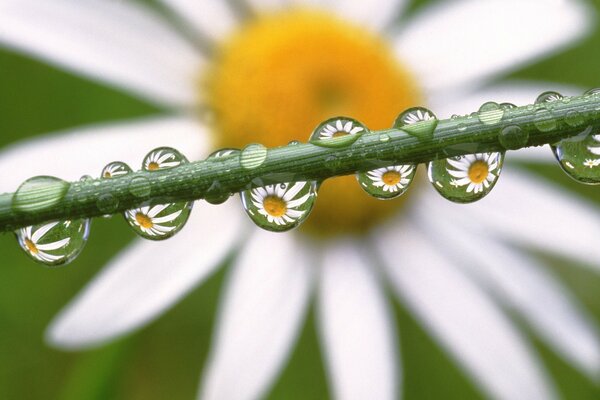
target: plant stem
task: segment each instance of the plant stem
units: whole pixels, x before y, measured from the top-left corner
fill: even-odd
[[[313,180],[321,181],[328,178],[391,165],[416,164],[459,155],[506,150],[500,139],[503,128],[516,125],[529,137],[512,149],[556,143],[562,139],[579,134],[584,130],[600,128],[600,94],[573,97],[549,103],[505,109],[500,121],[481,118],[479,113],[439,121],[430,137],[412,135],[401,129],[391,129],[366,133],[354,143],[345,147],[327,148],[308,143],[290,145],[269,149],[263,163],[252,169],[243,166],[238,155],[189,163],[174,168],[150,172],[140,171],[119,177],[72,182],[63,196],[52,202],[38,193],[35,199],[40,205],[31,207],[26,211],[13,208],[13,193],[0,194],[0,232],[10,231],[23,227],[50,221],[97,217],[102,215],[119,213],[144,204],[156,204],[179,201],[187,201],[236,193],[254,187],[287,182]]]

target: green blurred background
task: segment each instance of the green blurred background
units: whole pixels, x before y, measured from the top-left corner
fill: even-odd
[[[221,284],[229,269],[223,268],[163,316],[142,330],[105,347],[93,351],[69,353],[50,349],[43,341],[44,330],[53,317],[102,267],[117,252],[135,237],[119,218],[95,220],[90,240],[83,254],[68,268],[50,270],[33,263],[20,252],[12,235],[0,234],[0,399],[195,399],[200,373],[209,349]],[[122,93],[76,77],[34,60],[0,48],[0,148],[12,142],[47,132],[76,126],[155,114],[165,112]],[[397,301],[394,308],[401,333],[400,344],[404,374],[404,394],[406,399],[425,399],[442,398],[475,399],[483,397],[478,390]],[[329,398],[319,346],[311,314],[288,364],[268,397],[274,399],[320,399]],[[575,48],[516,73],[511,77],[575,84],[585,88],[600,87],[600,29]],[[575,294],[600,324],[600,276],[567,260],[552,259],[543,254],[538,254]],[[569,399],[600,399],[600,390],[531,335],[563,397]],[[573,183],[556,168],[536,169],[542,179],[550,179],[600,205],[600,189]],[[424,5],[427,1],[416,1],[411,8],[411,12]],[[593,3],[600,12],[600,0]]]

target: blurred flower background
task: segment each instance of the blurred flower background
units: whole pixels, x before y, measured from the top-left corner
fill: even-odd
[[[198,390],[198,374],[208,364],[219,301],[223,296],[223,283],[227,278],[235,253],[212,275],[161,317],[140,331],[94,350],[69,353],[51,348],[44,343],[43,335],[52,318],[112,257],[131,242],[133,235],[119,218],[94,220],[90,242],[79,259],[67,268],[49,271],[33,264],[21,253],[11,235],[0,236],[2,266],[0,273],[0,398],[15,399],[57,398],[62,399],[185,399],[194,398]],[[123,91],[66,72],[4,47],[0,52],[0,145],[4,147],[21,140],[49,132],[106,122],[169,114],[187,88],[177,87],[179,80],[168,76],[164,82],[149,82],[129,71],[112,70],[113,83],[133,82],[130,88],[150,98],[169,99],[166,106],[144,101]],[[565,12],[563,26],[552,19],[557,14],[548,14],[548,24],[557,28],[546,30],[532,20],[531,34],[542,32],[535,41],[553,43],[547,47],[539,45],[540,51],[555,50],[556,45],[565,46],[566,50],[543,57],[537,63],[522,68],[501,79],[513,83],[488,87],[476,96],[467,95],[473,88],[469,80],[460,81],[454,74],[461,70],[473,73],[477,78],[486,77],[495,70],[481,61],[476,69],[465,58],[459,68],[440,70],[441,58],[451,56],[443,49],[468,48],[471,43],[448,43],[437,48],[431,41],[435,35],[423,29],[413,31],[412,46],[402,48],[409,61],[411,52],[421,46],[432,50],[429,63],[421,69],[411,64],[418,78],[429,74],[430,79],[416,80],[423,86],[425,101],[437,112],[436,105],[461,112],[473,111],[481,101],[521,99],[539,88],[566,90],[565,94],[577,94],[575,87],[588,88],[599,86],[597,73],[600,62],[600,32],[593,26],[592,31],[573,25],[587,21]],[[580,218],[572,222],[559,215],[544,215],[549,221],[533,220],[533,226],[518,226],[498,219],[493,209],[487,215],[498,232],[519,235],[510,229],[528,230],[534,233],[539,229],[541,238],[552,244],[560,240],[558,247],[563,257],[535,250],[546,246],[527,246],[538,243],[524,242],[521,246],[530,252],[531,263],[542,261],[550,273],[560,278],[568,290],[589,314],[589,323],[596,326],[600,320],[600,285],[598,252],[590,251],[598,237],[598,214],[582,202],[565,206],[565,215]],[[393,296],[388,296],[398,336],[391,348],[398,347],[401,359],[398,380],[402,382],[402,392],[407,399],[436,398],[481,398],[484,393],[473,380],[433,338],[408,307]],[[428,236],[436,237],[440,246],[445,247],[444,255],[450,258],[457,256],[453,249],[466,246],[463,240],[486,248],[473,248],[472,258],[502,257],[506,259],[507,269],[496,273],[492,279],[508,279],[504,276],[524,259],[503,253],[505,248],[502,243],[479,241],[467,235],[458,235],[450,228],[436,230],[435,218],[441,219],[461,207],[497,207],[507,212],[519,212],[509,196],[497,190],[495,203],[487,200],[476,206],[447,205],[440,210],[437,203],[432,201],[426,204],[432,207],[430,220],[420,208],[421,231],[378,243],[382,247],[402,249],[402,241],[406,246],[398,257],[413,265],[423,262],[423,269],[438,277],[454,277],[438,267],[443,264],[423,251],[419,252],[422,231],[432,230]],[[312,302],[288,362],[283,363],[283,371],[268,394],[269,398],[301,399],[330,397],[324,364],[323,343],[319,343],[319,330],[315,325],[319,312]],[[597,353],[579,354],[573,356],[584,367],[578,369],[550,348],[511,310],[507,310],[517,325],[523,328],[529,342],[535,349],[561,397],[576,399],[598,398],[600,391],[589,375],[598,375]],[[100,149],[108,162],[139,143],[141,154],[153,147],[166,144],[161,137],[180,144],[178,149],[193,159],[201,157],[202,137],[190,139],[184,134],[179,137],[170,130],[182,127],[162,121],[163,125],[149,124],[146,129],[138,126],[126,142],[120,141],[121,129],[109,131],[94,142],[89,142],[89,151],[71,155],[70,161],[82,160]],[[511,179],[529,190],[527,202],[539,203],[539,210],[558,211],[557,202],[547,198],[553,194],[542,183],[552,181],[564,192],[580,195],[592,204],[600,202],[598,189],[573,183],[555,165],[544,163],[523,163],[540,184],[521,178],[516,170],[500,178],[498,188]],[[14,181],[20,169],[27,170],[28,164],[47,165],[49,171],[64,161],[64,157],[54,158],[49,154],[41,160],[27,160],[25,151],[19,154],[18,162],[0,174],[3,183]],[[427,16],[434,2],[416,1],[410,3],[389,31],[398,30],[415,16]],[[506,55],[506,60],[520,65],[527,59],[513,57],[503,42],[494,37],[489,43],[489,60],[495,51]],[[158,45],[152,62],[172,63],[174,70],[186,71],[193,60],[164,60]],[[529,311],[539,313],[539,321],[545,321],[544,315],[564,315],[564,310],[544,308],[551,303],[540,297],[538,306]],[[93,70],[99,54],[89,53],[82,46],[78,61],[87,64],[92,76],[103,73]],[[141,1],[169,20],[175,18],[156,1]],[[118,26],[143,24],[140,20],[115,21],[115,31],[104,32],[119,37]],[[173,254],[160,254],[166,264],[175,263],[183,256],[168,248]],[[541,16],[554,1],[531,1]],[[43,40],[36,41],[33,35],[28,45],[43,54],[46,50]],[[440,12],[438,29],[467,29],[460,26],[451,27]],[[0,27],[0,37],[9,37],[17,31],[14,19],[10,29]],[[516,25],[506,28],[527,32],[520,24],[527,24],[527,19],[522,20],[515,14]],[[148,287],[148,292],[139,294],[150,303],[157,295]],[[542,235],[549,226],[561,234],[554,238]],[[212,247],[214,238],[195,237],[207,247]],[[180,242],[179,252],[193,251],[189,242]],[[447,85],[447,99],[432,93]],[[152,36],[147,41],[129,44],[153,48]],[[81,20],[81,32],[97,20]],[[378,24],[382,14],[376,11],[368,17]],[[348,335],[327,337],[325,341],[343,341]],[[74,169],[70,178],[95,171],[82,171]],[[485,332],[487,328],[474,326],[471,331],[476,339],[478,330]],[[40,19],[40,31],[54,21]],[[588,225],[581,224],[587,211],[592,222]],[[0,1],[0,21],[5,5],[13,2]],[[153,68],[142,63],[149,61],[132,59],[131,63]],[[208,39],[197,44],[201,49],[207,50]],[[566,324],[577,324],[579,319],[564,319]],[[472,221],[473,234],[478,232],[477,221]],[[565,332],[579,332],[575,326],[566,328]],[[159,244],[150,243],[147,248],[161,249]],[[395,2],[382,1],[379,7],[388,6]],[[573,207],[582,207],[583,217],[575,211]],[[212,21],[215,29],[227,25]],[[105,0],[109,3],[121,3],[125,0]],[[577,337],[564,340],[568,343],[577,342]],[[600,2],[593,2],[590,6],[599,9]],[[582,346],[583,350],[598,348],[592,343],[591,347]],[[505,376],[507,371],[498,370],[498,376]],[[198,11],[200,15],[203,2],[198,1]],[[575,8],[580,6],[582,2],[570,2]],[[589,342],[589,337],[582,337],[580,343]],[[515,371],[519,371],[524,365],[514,365]],[[253,373],[245,373],[244,378],[251,379]],[[419,190],[433,192],[432,188],[424,187]],[[246,339],[249,347],[253,345],[251,337]],[[414,275],[418,280],[420,270],[414,270]],[[581,369],[588,369],[587,377],[581,373]],[[233,379],[228,384],[233,387],[238,383]],[[456,101],[462,95],[469,101]],[[275,251],[263,257],[278,256]],[[584,39],[570,46],[575,38]],[[564,257],[580,252],[579,257]],[[243,137],[242,144],[253,139]],[[51,2],[41,2],[49,9]],[[182,236],[170,240],[187,240]],[[337,5],[344,15],[345,7]],[[388,333],[380,333],[385,341]],[[220,2],[205,2],[212,6]],[[238,8],[242,16],[246,9]],[[129,59],[125,52],[121,59]],[[166,45],[177,46],[177,41]],[[337,274],[344,276],[343,268]],[[453,108],[446,105],[454,101]],[[222,224],[230,222],[224,217]],[[483,211],[480,218],[487,218]],[[64,37],[55,40],[69,40]]]

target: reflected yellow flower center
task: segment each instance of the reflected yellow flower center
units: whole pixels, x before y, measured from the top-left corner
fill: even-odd
[[[39,250],[35,244],[30,240],[25,238],[24,243],[29,252],[33,254],[38,254],[39,252]]]
[[[147,169],[150,171],[155,171],[159,169],[159,164],[155,162],[150,162],[148,165]]]
[[[370,32],[322,12],[294,9],[290,11],[261,16],[246,24],[220,46],[209,73],[202,75],[200,92],[203,96],[200,100],[214,111],[213,121],[217,142],[222,147],[242,147],[250,143],[258,142],[270,147],[284,145],[292,140],[306,141],[316,126],[328,118],[343,116],[355,118],[374,130],[389,128],[398,114],[408,108],[422,103],[421,93],[412,76],[396,59],[390,48],[381,39]],[[326,180],[322,184],[314,211],[301,229],[319,234],[354,233],[363,231],[397,210],[404,203],[403,198],[388,202],[381,202],[366,195],[360,188],[354,176]]]
[[[263,201],[263,206],[266,212],[270,215],[274,217],[280,217],[284,215],[287,211],[287,207],[286,202],[282,199],[276,196],[267,196]]]
[[[401,180],[401,176],[399,172],[395,171],[386,171],[382,176],[382,180],[386,185],[391,186],[397,185],[400,181]]]
[[[339,132],[335,132],[332,136],[334,138],[335,138],[347,135],[348,133],[344,131],[337,131]]]
[[[111,173],[107,171],[107,172],[104,173],[103,177],[107,179],[112,177]]]
[[[488,176],[489,172],[489,167],[486,161],[477,160],[469,168],[468,172],[468,176],[472,183],[479,184],[486,180]]]
[[[148,229],[152,228],[154,225],[150,217],[140,212],[136,213],[135,218],[138,224],[142,227]]]

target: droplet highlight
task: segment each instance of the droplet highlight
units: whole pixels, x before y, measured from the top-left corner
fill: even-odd
[[[357,180],[361,188],[368,194],[378,199],[387,200],[399,197],[406,192],[414,177],[416,172],[416,165],[406,164],[408,165],[400,165],[384,167],[364,172],[360,172],[356,174]]]

